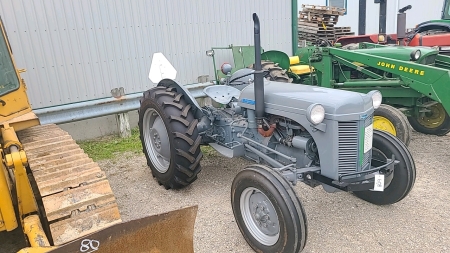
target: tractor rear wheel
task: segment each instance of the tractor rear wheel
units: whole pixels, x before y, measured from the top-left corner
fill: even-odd
[[[372,166],[376,167],[386,163],[387,159],[391,159],[392,154],[399,163],[394,166],[393,178],[383,191],[374,191],[370,190],[362,191],[354,191],[354,195],[364,200],[377,205],[387,205],[395,203],[401,200],[409,194],[415,182],[416,174],[416,170],[414,161],[406,146],[397,138],[386,132],[374,130],[372,156]]]
[[[414,130],[421,133],[433,135],[441,136],[445,135],[450,132],[450,117],[442,105],[440,103],[429,107],[430,112],[425,113],[421,116],[415,117],[408,117],[408,120]]]
[[[177,189],[185,187],[195,181],[201,169],[200,162],[202,155],[200,148],[201,137],[198,133],[197,125],[198,120],[194,118],[191,105],[184,99],[182,93],[177,92],[176,88],[168,88],[159,86],[145,92],[142,99],[139,114],[139,121],[140,137],[147,163],[151,169],[153,175],[157,180],[161,184],[167,189]]]
[[[389,105],[382,104],[379,108],[375,110],[374,114],[373,125],[375,129],[387,132],[395,136],[403,142],[407,146],[409,146],[411,135],[411,127],[410,127],[406,117],[401,111],[396,108]]]
[[[257,252],[277,252],[296,253],[302,251],[306,243],[307,237],[307,221],[305,212],[300,201],[289,183],[280,175],[271,169],[261,165],[251,165],[238,173],[232,183],[231,194],[232,209],[239,228],[248,244]]]
[[[263,60],[261,62],[262,70],[266,71],[266,73],[264,77],[268,80],[272,81],[281,82],[292,83],[293,79],[289,77],[286,70],[284,70],[275,63],[271,61]],[[253,64],[249,67],[253,69],[254,69],[254,64]]]

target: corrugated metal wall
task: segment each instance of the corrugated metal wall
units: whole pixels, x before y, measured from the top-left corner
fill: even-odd
[[[204,54],[211,46],[244,45],[253,44],[253,35],[252,12],[258,13],[262,28],[262,46],[266,49],[275,49],[290,53],[292,49],[291,28],[291,1],[274,1],[270,0],[252,1],[231,0],[227,1],[195,0],[79,0],[75,1],[53,0],[0,0],[0,14],[4,22],[18,67],[28,69],[23,76],[26,80],[32,105],[34,109],[101,98],[110,97],[110,90],[117,87],[124,87],[127,94],[145,91],[152,85],[148,77],[153,52],[163,52],[178,71],[177,81],[184,84],[196,83],[198,76],[207,75],[213,76],[212,60]]]

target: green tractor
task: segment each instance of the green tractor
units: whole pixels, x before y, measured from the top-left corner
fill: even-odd
[[[447,85],[450,81],[450,56],[440,55],[437,49],[425,47],[390,46],[368,43],[360,43],[358,47],[338,48],[321,44],[323,45],[299,48],[296,54],[300,60],[296,67],[307,65],[312,71],[308,74],[300,73],[293,81],[299,83],[306,83],[325,87],[336,88],[360,92],[376,88],[383,93],[383,105],[377,110],[374,121],[378,128],[392,133],[408,144],[409,140],[408,126],[399,111],[403,113],[414,130],[423,133],[441,136],[450,132],[450,118],[448,114],[450,107],[450,89]],[[295,65],[289,69],[296,69]]]
[[[295,56],[291,57],[281,51],[270,51],[262,52],[261,59],[265,62],[269,62],[276,70],[271,69],[266,71],[267,78],[272,79],[272,72],[279,73],[286,82],[298,83],[360,92],[365,93],[376,88],[383,93],[383,105],[374,112],[374,128],[388,132],[396,136],[408,146],[410,139],[411,131],[410,124],[414,130],[422,133],[441,136],[450,132],[450,117],[448,113],[450,109],[450,100],[448,96],[450,89],[446,84],[450,82],[450,57],[440,54],[437,49],[425,47],[391,46],[369,43],[363,43],[342,47],[338,45],[332,46],[324,41],[315,45],[303,47],[298,49]],[[252,66],[247,61],[247,65],[236,66],[236,69]],[[239,47],[233,45],[232,50]]]

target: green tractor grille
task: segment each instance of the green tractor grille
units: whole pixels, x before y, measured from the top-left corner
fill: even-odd
[[[338,162],[338,174],[341,176],[368,169],[369,164],[371,159],[371,150],[362,155],[363,144],[364,142],[359,138],[363,138],[364,134],[364,128],[372,124],[373,118],[372,114],[363,121],[345,121],[337,123],[339,127],[338,132],[339,143]]]

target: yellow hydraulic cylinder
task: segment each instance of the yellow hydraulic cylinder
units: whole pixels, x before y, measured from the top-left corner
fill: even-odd
[[[38,215],[29,215],[31,216],[27,216],[24,220],[24,232],[27,236],[31,247],[43,247],[50,246],[50,244],[42,228],[39,217]]]
[[[4,230],[11,231],[15,229],[18,225],[14,210],[13,204],[12,203],[12,199],[10,190],[8,186],[7,173],[8,173],[3,163],[0,162],[0,231]]]
[[[9,124],[3,124],[4,126],[5,127],[1,128],[1,134],[3,141],[3,148],[7,149],[12,145],[13,145],[17,146],[19,150],[22,149],[22,145],[18,139],[17,135],[13,127],[10,127]]]

